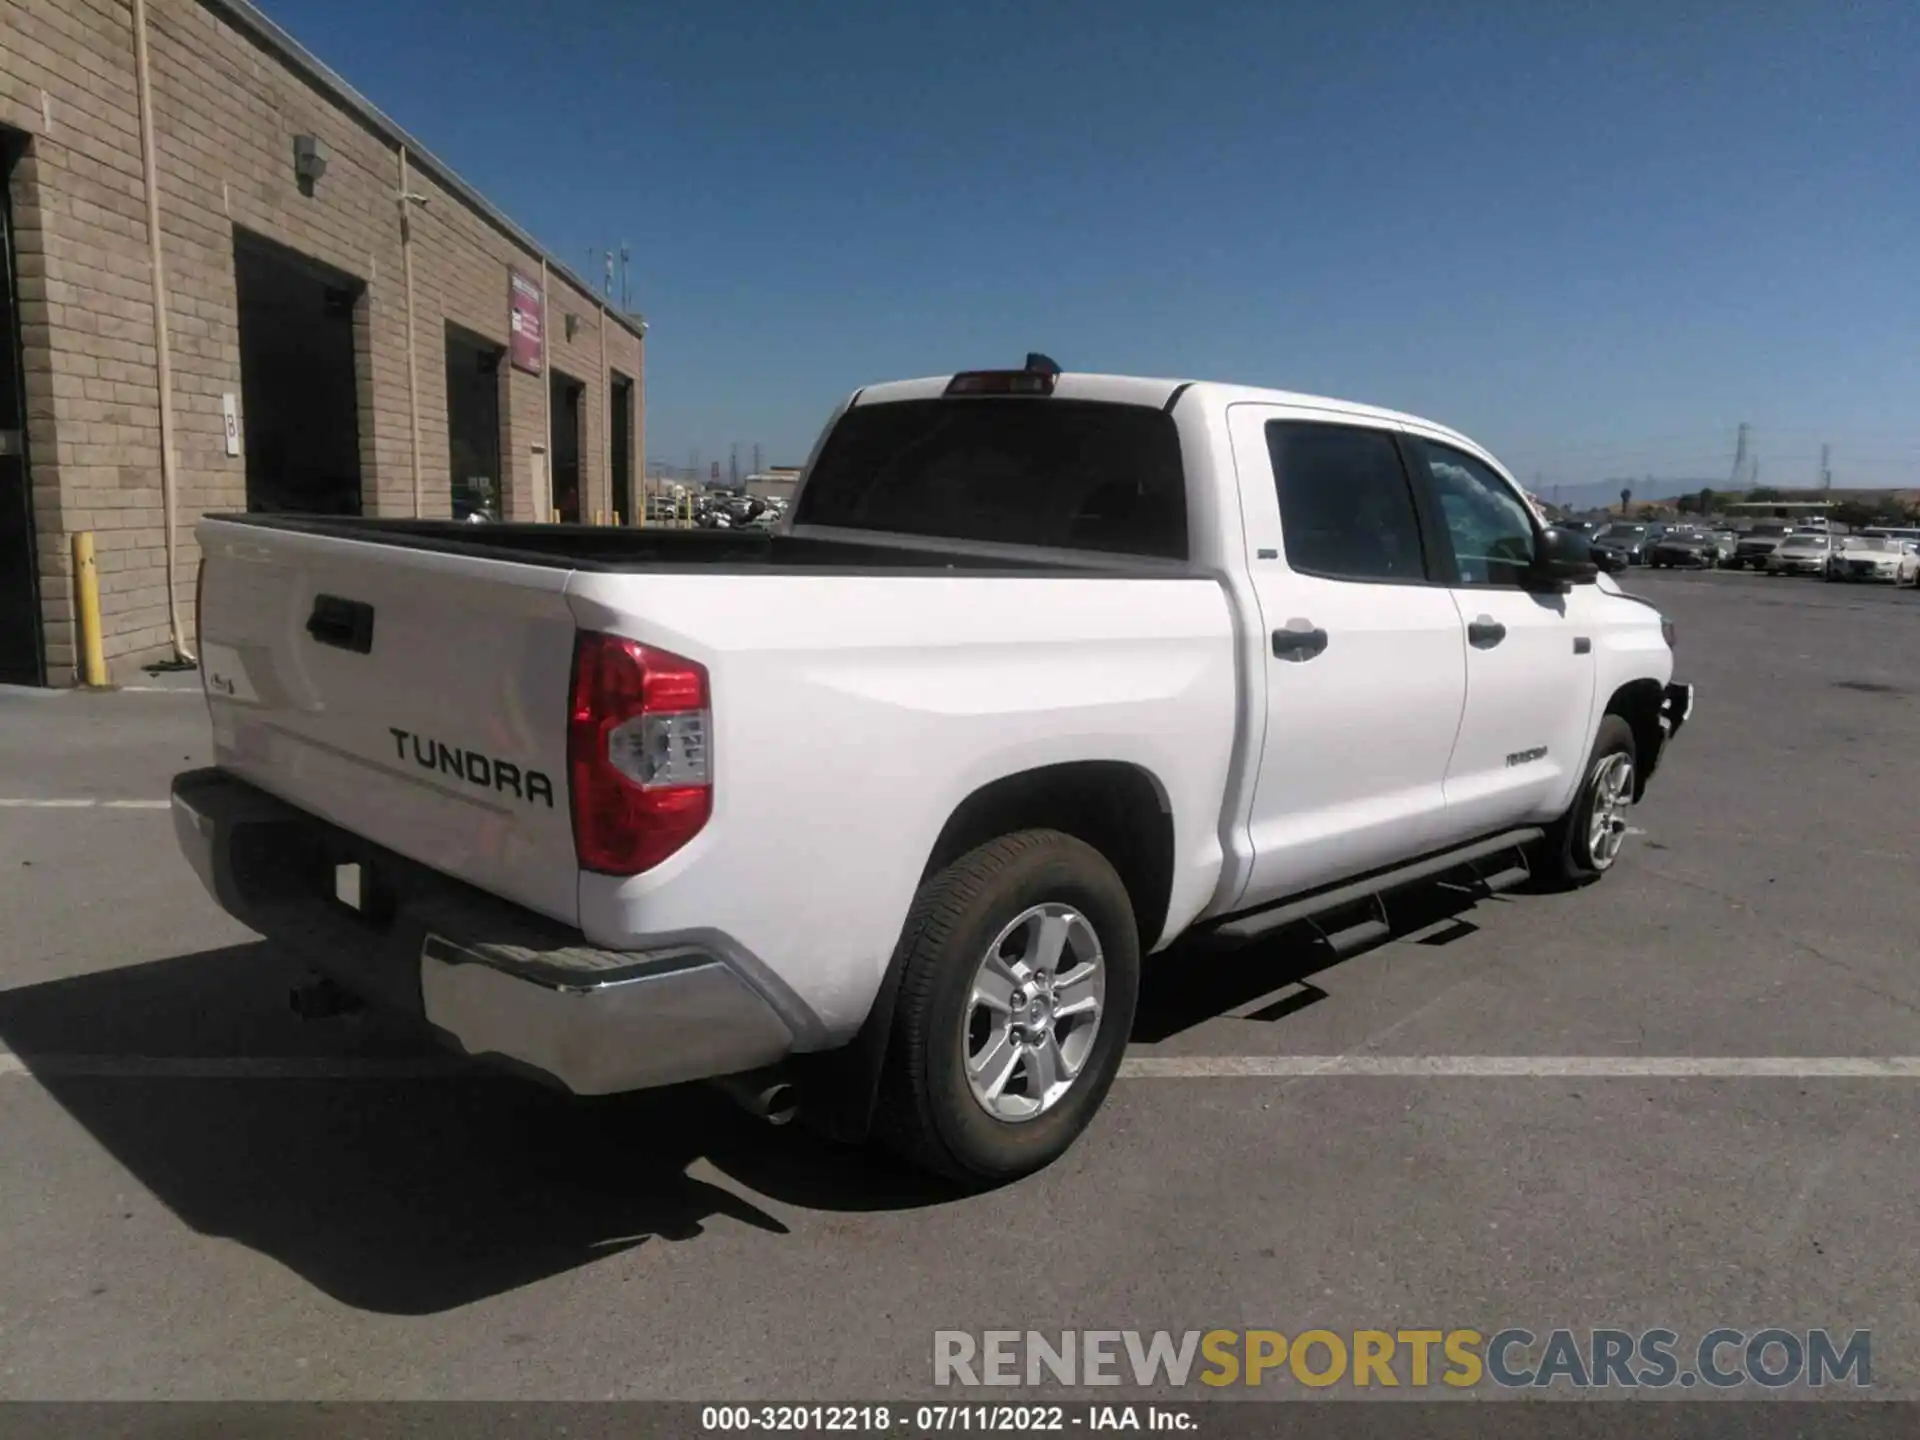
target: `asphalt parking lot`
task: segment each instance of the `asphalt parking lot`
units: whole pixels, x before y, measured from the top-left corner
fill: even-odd
[[[288,962],[216,911],[176,853],[163,799],[173,771],[206,760],[205,716],[196,692],[0,696],[0,1211],[0,1396],[11,1398],[867,1398],[928,1392],[934,1329],[1478,1328],[1871,1329],[1876,1394],[1920,1397],[1920,1077],[1804,1062],[1920,1057],[1920,789],[1920,595],[1764,577],[1634,573],[1626,582],[1678,621],[1680,675],[1699,686],[1698,709],[1636,817],[1636,839],[1606,882],[1568,897],[1422,898],[1393,942],[1336,964],[1294,938],[1230,954],[1188,950],[1156,962],[1134,1042],[1135,1067],[1083,1143],[1053,1170],[988,1196],[948,1199],[883,1159],[760,1125],[706,1090],[574,1103],[516,1081],[427,1064],[413,1039],[368,1020],[301,1025],[287,1013]],[[1453,1073],[1486,1056],[1533,1058],[1512,1074]]]

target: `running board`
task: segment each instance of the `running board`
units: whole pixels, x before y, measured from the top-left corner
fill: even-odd
[[[1484,889],[1491,893],[1496,894],[1512,889],[1526,882],[1531,876],[1531,870],[1528,865],[1522,864],[1480,878],[1480,883]]]
[[[1373,900],[1389,892],[1515,849],[1521,850],[1543,837],[1544,831],[1536,826],[1516,829],[1362,879],[1225,920],[1214,928],[1214,933],[1234,939],[1248,939],[1301,921]],[[1385,919],[1378,916],[1327,936],[1331,945],[1337,935],[1351,948],[1386,935]],[[1488,877],[1475,877],[1489,890],[1507,889],[1524,881],[1530,872],[1523,862]],[[1368,935],[1346,940],[1362,929]]]
[[[1338,929],[1330,930],[1319,925],[1315,926],[1322,940],[1336,956],[1345,956],[1388,938],[1391,933],[1391,922],[1381,897],[1376,893],[1367,902],[1368,914],[1363,918],[1355,920]]]

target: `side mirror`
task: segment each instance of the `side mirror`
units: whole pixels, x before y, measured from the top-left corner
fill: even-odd
[[[1591,541],[1584,534],[1556,527],[1547,527],[1538,534],[1532,577],[1546,589],[1595,581],[1600,569],[1593,557]]]

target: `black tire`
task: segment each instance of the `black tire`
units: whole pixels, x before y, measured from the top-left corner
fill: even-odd
[[[1071,1147],[1099,1109],[1117,1073],[1131,1030],[1139,988],[1140,952],[1131,900],[1114,867],[1094,848],[1062,832],[1031,830],[996,838],[961,857],[923,884],[904,927],[895,958],[904,968],[880,1085],[874,1128],[877,1137],[909,1162],[973,1189],[989,1187],[1043,1169]],[[967,1076],[968,1027],[974,976],[996,937],[1025,911],[1045,903],[1072,905],[1090,925],[1103,955],[1106,991],[1092,1043],[1069,1089],[1040,1114],[1018,1121],[998,1118],[976,1099]]]
[[[1575,888],[1598,880],[1612,864],[1597,864],[1590,848],[1590,829],[1595,800],[1596,780],[1603,760],[1621,753],[1637,768],[1637,748],[1631,728],[1623,717],[1610,713],[1603,717],[1579,787],[1570,809],[1551,825],[1537,848],[1532,881],[1537,889],[1552,891]]]

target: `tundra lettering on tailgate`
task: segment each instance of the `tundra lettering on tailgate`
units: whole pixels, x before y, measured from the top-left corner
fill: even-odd
[[[460,749],[398,727],[387,727],[395,740],[397,758],[406,760],[410,747],[412,760],[423,768],[456,777],[481,788],[512,795],[529,803],[541,802],[553,809],[553,787],[545,773],[530,769],[524,770],[513,762],[488,756],[470,749]]]

